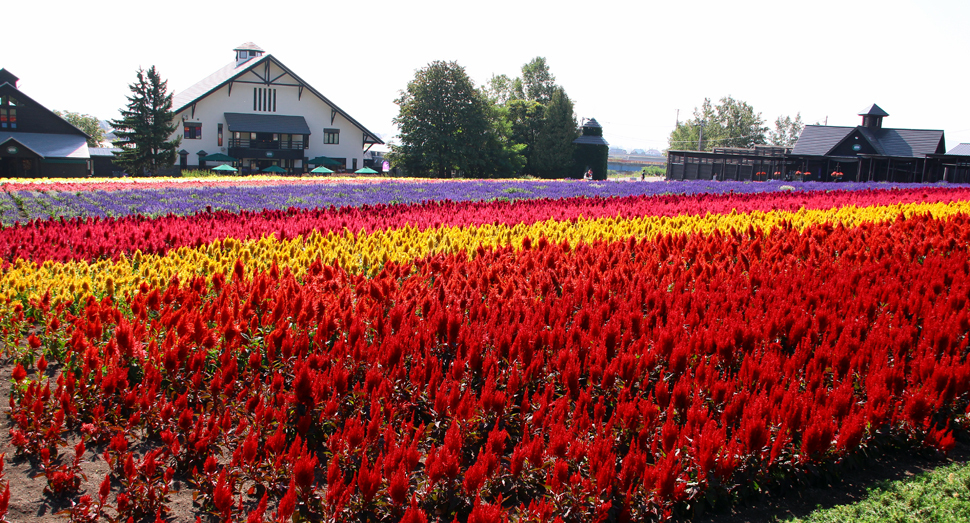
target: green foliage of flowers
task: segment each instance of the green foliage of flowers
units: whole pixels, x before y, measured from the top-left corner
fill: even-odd
[[[814,512],[804,519],[786,520],[792,523],[880,522],[970,522],[970,463],[956,463],[904,480],[885,482],[870,490],[866,499],[854,504],[838,506]]]

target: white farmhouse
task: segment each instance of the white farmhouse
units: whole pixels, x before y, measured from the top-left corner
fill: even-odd
[[[235,60],[204,79],[173,97],[173,109],[180,128],[171,137],[181,137],[180,168],[212,167],[227,155],[237,160],[232,163],[244,173],[252,173],[276,166],[290,173],[301,173],[321,164],[331,169],[355,170],[363,166],[364,153],[371,145],[384,143],[377,135],[371,132],[272,56],[249,41],[234,49]]]

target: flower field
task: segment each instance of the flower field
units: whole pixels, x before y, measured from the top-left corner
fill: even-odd
[[[456,183],[427,180],[344,179],[322,178],[278,178],[258,176],[194,179],[129,179],[75,180],[64,182],[45,180],[0,183],[0,224],[7,226],[36,219],[84,217],[119,217],[131,215],[158,217],[170,214],[189,215],[204,211],[223,210],[232,212],[249,211],[323,208],[436,201],[507,201],[521,199],[681,194],[772,192],[782,190],[830,190],[832,186],[818,183],[788,184],[773,182],[755,184],[739,182],[605,183],[529,181],[517,180],[486,180]],[[866,188],[866,184],[844,183],[838,185],[841,190],[856,190]],[[899,184],[880,184],[885,188],[899,188]]]
[[[0,325],[13,381],[8,425],[17,456],[35,466],[48,498],[65,500],[62,517],[74,521],[184,520],[231,521],[546,522],[681,520],[699,507],[723,507],[763,484],[789,482],[887,445],[916,445],[947,451],[954,445],[954,431],[966,430],[970,385],[968,350],[970,279],[970,188],[836,184],[712,184],[513,182],[344,183],[132,188],[11,184],[3,190],[21,218],[0,228]],[[76,202],[148,200],[151,190],[191,203],[168,212],[144,212],[127,203],[106,214]],[[66,211],[41,220],[26,202],[58,201]],[[0,479],[0,510],[6,512],[15,476]],[[220,198],[239,202],[230,210],[205,209]],[[97,477],[84,472],[95,459],[106,468]]]

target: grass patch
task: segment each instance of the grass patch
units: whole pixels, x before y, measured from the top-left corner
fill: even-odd
[[[970,463],[955,463],[907,479],[881,483],[869,490],[867,497],[858,503],[817,510],[804,518],[781,520],[792,523],[817,523],[850,522],[869,523],[925,521],[940,522],[970,522]]]

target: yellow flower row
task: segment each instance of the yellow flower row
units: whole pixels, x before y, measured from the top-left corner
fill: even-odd
[[[46,262],[42,264],[19,260],[0,275],[0,299],[15,297],[36,299],[49,289],[55,302],[92,293],[96,295],[133,293],[143,281],[155,286],[165,285],[175,274],[183,281],[198,275],[230,274],[237,258],[244,262],[248,272],[268,270],[274,262],[300,276],[313,261],[319,258],[326,263],[338,263],[347,270],[374,275],[386,261],[404,262],[439,253],[467,253],[470,257],[478,247],[520,246],[526,237],[535,240],[543,236],[555,243],[565,241],[572,245],[597,241],[615,241],[632,237],[651,239],[663,234],[707,234],[715,231],[746,230],[750,226],[765,232],[788,222],[798,229],[825,222],[853,227],[866,222],[883,222],[906,216],[928,213],[937,218],[945,218],[960,213],[970,213],[970,201],[948,203],[921,203],[863,207],[850,206],[827,210],[778,211],[657,217],[581,219],[574,222],[549,220],[529,225],[448,226],[423,230],[408,227],[364,233],[314,233],[307,237],[281,241],[272,236],[256,240],[225,239],[198,248],[182,247],[163,255],[144,255],[140,252],[116,261],[75,261],[64,263]]]

